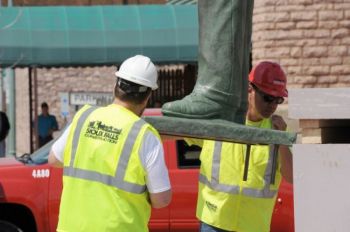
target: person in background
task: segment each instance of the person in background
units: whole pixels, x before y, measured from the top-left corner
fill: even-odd
[[[1,111],[0,112],[0,157],[4,157],[6,153],[6,145],[5,140],[9,132],[10,128],[10,124],[7,116],[5,112]]]
[[[161,208],[167,206],[171,199],[171,188],[167,168],[165,164],[163,147],[158,132],[149,124],[140,118],[147,104],[153,90],[158,88],[157,82],[158,76],[156,68],[149,58],[141,55],[136,55],[123,62],[120,68],[116,73],[117,79],[114,89],[115,100],[111,105],[104,107],[97,107],[85,106],[77,112],[71,124],[53,145],[49,158],[49,164],[57,166],[63,166],[63,186],[57,231],[73,232],[120,231],[133,231],[137,232],[148,231],[148,223],[150,216],[151,208]]]
[[[43,102],[41,105],[41,113],[38,117],[38,131],[39,147],[41,147],[53,139],[53,132],[58,130],[58,126],[56,118],[54,115],[49,114],[49,107],[47,103]]]
[[[271,145],[251,145],[249,170],[247,180],[243,181],[243,174],[247,145],[207,140],[185,139],[189,144],[193,144],[203,147],[200,156],[201,164],[200,168],[199,187],[196,216],[201,222],[201,232],[233,231],[238,232],[270,232],[270,223],[278,190],[282,176],[289,182],[292,182],[292,156],[289,147],[282,145],[278,147]],[[282,117],[274,114],[279,104],[283,103],[284,99],[288,94],[286,87],[287,80],[285,74],[279,64],[265,61],[256,65],[249,74],[248,99],[248,111],[246,117],[246,125],[261,128],[285,131],[287,126]],[[272,159],[274,155],[274,149],[278,149],[279,157],[274,183],[272,179]]]

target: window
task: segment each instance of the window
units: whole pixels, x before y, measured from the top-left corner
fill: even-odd
[[[199,156],[201,151],[201,147],[194,145],[190,146],[183,140],[178,140],[176,141],[177,149],[178,167],[181,168],[199,168],[200,164]]]

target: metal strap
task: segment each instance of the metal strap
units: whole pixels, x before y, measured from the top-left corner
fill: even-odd
[[[273,151],[272,166],[272,170],[271,175],[270,184],[274,185],[275,183],[276,174],[277,170],[278,158],[279,145],[274,145],[273,147]]]
[[[243,180],[243,181],[247,181],[248,175],[249,166],[250,156],[251,145],[249,144],[247,144],[246,147],[245,163],[244,167]]]

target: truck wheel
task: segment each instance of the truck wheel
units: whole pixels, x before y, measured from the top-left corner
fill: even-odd
[[[3,232],[23,232],[22,230],[15,225],[9,222],[5,221],[0,221],[0,231]]]

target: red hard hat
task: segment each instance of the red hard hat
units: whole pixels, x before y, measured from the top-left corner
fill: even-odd
[[[249,81],[252,83],[262,91],[267,94],[278,97],[288,97],[288,92],[286,88],[286,83],[287,81],[286,76],[280,65],[276,63],[267,61],[263,61],[256,65],[252,70],[249,75]]]

